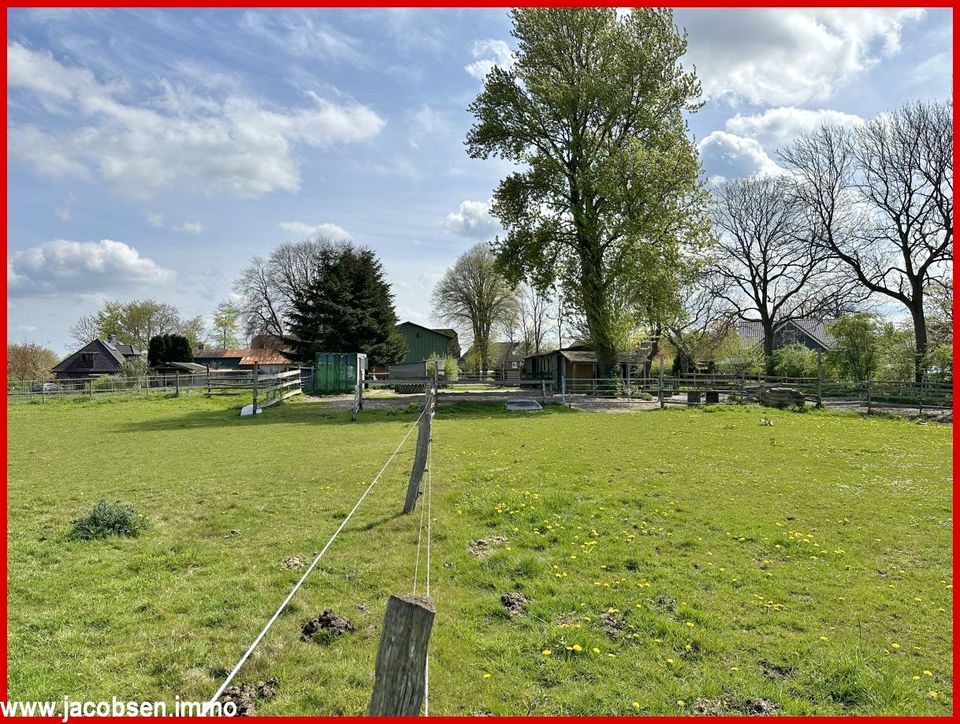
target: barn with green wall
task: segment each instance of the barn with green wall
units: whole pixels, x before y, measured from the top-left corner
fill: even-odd
[[[420,362],[435,357],[458,357],[460,352],[456,332],[452,330],[437,330],[428,328],[412,322],[404,322],[397,325],[397,329],[407,342],[407,351],[402,363]]]

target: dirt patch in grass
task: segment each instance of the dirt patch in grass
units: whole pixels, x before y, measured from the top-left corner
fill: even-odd
[[[730,692],[726,692],[719,698],[702,698],[695,701],[692,708],[692,713],[701,716],[730,716],[734,715],[749,716],[771,716],[776,714],[780,707],[778,703],[768,699],[746,697],[742,699],[738,698]]]
[[[305,641],[316,640],[328,640],[354,631],[354,625],[346,618],[338,615],[331,610],[327,609],[321,614],[309,620],[303,624],[301,632],[301,640]]]
[[[486,539],[470,540],[467,545],[468,551],[473,558],[483,558],[489,556],[495,548],[506,544],[510,542],[505,536],[491,536]]]
[[[251,716],[255,714],[255,705],[258,700],[268,701],[277,695],[279,688],[279,682],[273,678],[263,681],[258,681],[255,685],[246,684],[229,686],[220,697],[220,703],[233,703],[237,709],[236,716]]]
[[[519,616],[525,613],[523,606],[529,602],[523,595],[517,592],[511,592],[501,596],[501,603],[508,612],[513,616]]]
[[[600,614],[600,621],[602,630],[606,633],[609,638],[613,640],[618,638],[623,632],[625,624],[621,614],[617,611],[608,611]]]
[[[306,564],[305,560],[299,556],[290,556],[282,561],[282,568],[290,570],[295,570],[304,568]]]

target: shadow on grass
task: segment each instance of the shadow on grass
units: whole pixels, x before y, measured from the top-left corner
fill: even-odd
[[[290,424],[365,426],[396,422],[412,423],[417,420],[421,409],[420,403],[395,409],[361,411],[356,421],[351,421],[351,411],[330,410],[321,404],[292,404],[270,408],[255,416],[240,417],[239,408],[210,410],[195,410],[178,417],[169,417],[141,422],[125,423],[117,428],[117,432],[136,432],[151,431],[156,432],[219,427],[224,428],[255,427],[278,424]],[[528,416],[537,417],[579,413],[557,404],[547,404],[542,411],[532,413],[507,411],[501,402],[457,402],[449,404],[438,404],[435,419],[441,421],[451,419],[522,419]]]

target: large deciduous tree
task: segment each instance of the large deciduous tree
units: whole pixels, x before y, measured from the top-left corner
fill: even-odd
[[[218,306],[213,315],[213,326],[216,342],[224,349],[232,348],[238,346],[240,342],[238,333],[240,328],[239,321],[242,311],[238,305],[230,300],[225,300]]]
[[[102,308],[92,316],[83,316],[71,330],[71,335],[78,344],[84,345],[98,337],[104,338],[114,335],[121,342],[138,346],[143,350],[147,347],[151,338],[159,334],[179,333],[184,326],[177,308],[170,304],[151,299],[140,299],[127,302],[117,300],[105,302]]]
[[[513,289],[497,266],[495,255],[487,244],[479,243],[460,256],[454,265],[448,269],[433,290],[432,301],[434,318],[471,334],[473,349],[478,358],[479,371],[484,372],[490,369],[489,351],[492,331],[499,327],[504,327],[517,318],[517,303]]]
[[[618,348],[637,308],[646,308],[652,296],[675,298],[677,285],[672,270],[682,262],[681,246],[698,243],[706,232],[697,153],[686,132],[683,114],[698,108],[699,82],[679,64],[686,49],[686,37],[675,27],[670,10],[637,7],[621,18],[613,8],[513,9],[513,33],[518,47],[511,68],[493,67],[470,109],[477,121],[467,135],[468,153],[474,158],[500,157],[525,167],[502,180],[494,195],[493,212],[508,233],[496,243],[498,256],[512,282],[525,277],[543,288],[556,279],[582,314],[602,365],[609,369],[617,360]]]
[[[295,305],[298,294],[312,283],[316,270],[322,262],[322,257],[337,245],[322,236],[316,239],[282,244],[275,248],[267,258],[256,256],[243,271],[234,288],[240,297],[241,316],[247,336],[265,335],[280,339],[286,336],[288,318]]]
[[[716,287],[716,295],[726,301],[739,319],[759,321],[763,334],[763,351],[768,367],[772,369],[775,332],[788,321],[810,317],[817,318],[832,317],[854,302],[852,284],[837,270],[838,264],[817,241],[816,233],[804,206],[793,195],[789,184],[784,178],[757,177],[726,181],[718,185],[714,192],[713,215],[717,238],[713,252],[715,273],[720,283]]]
[[[399,361],[406,352],[405,341],[396,329],[397,320],[391,290],[385,278],[381,264],[372,250],[342,243],[317,248],[309,270],[301,270],[308,281],[301,286],[291,288],[292,302],[285,321],[289,333],[285,338],[289,346],[288,357],[304,363],[312,363],[316,352],[357,352],[367,354],[370,366],[381,366]]]
[[[857,128],[822,127],[803,136],[780,155],[797,178],[796,191],[815,219],[821,242],[842,263],[857,282],[873,294],[901,304],[911,316],[915,343],[915,380],[922,380],[929,340],[926,300],[931,284],[945,280],[951,274],[953,194],[953,126],[951,103],[912,103],[876,117]]]

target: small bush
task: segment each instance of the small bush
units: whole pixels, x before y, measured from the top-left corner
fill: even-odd
[[[623,390],[621,380],[618,376],[613,375],[605,380],[601,380],[597,385],[596,396],[607,398],[620,398],[623,394]]]
[[[75,540],[91,540],[105,538],[112,535],[127,537],[136,537],[145,527],[145,520],[131,507],[100,500],[87,515],[72,521],[73,529],[69,537]]]

